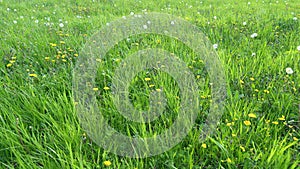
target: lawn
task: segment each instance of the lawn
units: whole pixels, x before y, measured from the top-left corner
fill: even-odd
[[[143,0],[124,1],[116,0],[70,1],[60,1],[56,0],[44,1],[33,0],[29,1],[0,0],[0,80],[0,168],[112,168],[131,169],[156,168],[256,168],[293,169],[300,168],[300,4],[298,0],[275,1],[269,0],[244,1],[222,0],[184,1],[174,0],[149,1]],[[112,139],[103,124],[108,124],[126,138],[155,138],[175,126],[175,131],[159,144],[149,144],[150,150],[137,155],[122,139]],[[114,32],[145,22],[138,31],[152,30],[156,20],[162,22],[155,31],[131,35],[127,37],[117,33],[118,41],[114,42]],[[149,110],[161,110],[160,115],[148,113],[147,119],[139,115]],[[180,30],[180,38],[167,36],[175,27]],[[194,29],[201,32],[207,39],[192,33]],[[143,20],[144,16],[152,15],[155,11],[153,20]],[[112,149],[113,145],[119,148],[125,147],[122,152]],[[183,125],[176,126],[177,118],[183,121]],[[151,49],[160,49],[158,53],[153,53]],[[106,36],[102,36],[101,31],[109,32]],[[205,126],[212,126],[209,131],[205,130]],[[166,34],[160,29],[166,29]],[[91,103],[98,103],[90,107]],[[193,123],[189,127],[190,119]]]

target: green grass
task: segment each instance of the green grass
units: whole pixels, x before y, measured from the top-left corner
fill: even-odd
[[[300,5],[297,0],[277,1],[248,1],[240,2],[231,0],[188,1],[172,1],[164,0],[155,2],[149,1],[76,1],[72,2],[52,0],[47,2],[34,0],[21,2],[11,0],[7,1],[3,0],[0,4],[0,58],[0,85],[0,168],[207,168],[300,168],[300,137],[299,124],[300,116],[298,106],[300,102],[300,51],[296,50],[300,43]],[[138,109],[145,109],[149,107],[148,99],[151,91],[164,87],[167,100],[165,114],[156,121],[144,124],[130,122],[119,114],[110,97],[110,90],[102,89],[110,85],[116,68],[125,57],[137,51],[148,48],[160,48],[170,51],[185,61],[195,78],[200,88],[201,110],[194,126],[185,139],[169,151],[156,156],[138,159],[118,156],[108,152],[95,144],[85,132],[78,120],[72,95],[72,72],[81,49],[91,36],[107,23],[133,12],[142,13],[146,8],[148,12],[159,12],[171,14],[182,18],[196,25],[210,40],[212,44],[218,44],[217,52],[224,67],[228,86],[225,110],[215,133],[203,142],[199,142],[198,138],[201,133],[201,126],[209,112],[210,100],[209,78],[202,60],[187,47],[175,39],[155,34],[134,36],[122,41],[107,53],[107,57],[100,62],[102,66],[98,71],[96,82],[98,90],[97,97],[105,116],[112,126],[124,134],[148,136],[162,132],[173,123],[178,113],[179,95],[178,85],[170,75],[160,71],[151,70],[140,72],[132,81],[129,88],[132,104]],[[293,68],[294,74],[286,74],[287,67]],[[105,166],[103,161],[111,161],[111,166]],[[259,35],[255,38],[249,37],[254,33]],[[254,113],[257,117],[248,117]],[[244,125],[249,120],[251,125]],[[151,78],[150,82],[144,79]],[[60,27],[61,22],[64,26]]]

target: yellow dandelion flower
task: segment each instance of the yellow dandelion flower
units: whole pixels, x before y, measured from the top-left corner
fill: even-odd
[[[104,161],[103,164],[107,167],[111,165],[112,163],[108,160],[106,161]]]
[[[256,80],[252,77],[249,79],[252,81]]]
[[[45,57],[45,59],[47,62],[50,58],[51,57]]]
[[[80,56],[78,54],[74,54],[75,58],[76,57]]]
[[[250,126],[251,124],[252,123],[248,120],[245,120],[244,123],[246,126]]]
[[[65,42],[64,41],[60,41],[60,44],[65,44]]]
[[[229,158],[228,158],[226,160],[228,163],[232,163],[232,160]]]
[[[58,45],[54,43],[49,44],[53,47],[56,47]]]
[[[207,145],[204,143],[200,146],[205,149],[207,148]]]
[[[285,116],[283,115],[279,118],[278,119],[278,120],[283,121],[285,120]]]
[[[197,75],[196,78],[198,79],[202,76],[199,75]]]
[[[62,59],[62,62],[67,62],[67,60],[66,59]]]
[[[30,77],[37,77],[37,74],[29,74]]]
[[[13,65],[10,63],[5,66],[7,67],[11,67]]]
[[[154,84],[150,84],[149,87],[154,87],[155,85]]]
[[[269,92],[269,90],[264,90],[264,92],[268,94]]]
[[[98,91],[99,89],[95,87],[96,88],[93,88],[94,91]]]
[[[293,137],[294,142],[295,141],[298,141],[299,139],[295,137]]]
[[[148,81],[152,80],[150,79],[152,78],[146,78],[143,80]]]
[[[157,92],[161,92],[161,89],[157,88],[159,89],[156,89]]]
[[[227,123],[226,126],[231,126],[233,124],[231,123]]]
[[[159,44],[161,43],[161,40],[158,39],[156,42]]]
[[[272,124],[278,125],[279,124],[278,121],[273,121]]]
[[[248,117],[252,118],[256,118],[257,117],[254,113],[250,113],[249,115],[248,113]]]
[[[236,137],[237,135],[233,133],[232,132],[232,137]]]
[[[240,80],[240,84],[244,84],[244,81],[242,80]]]
[[[259,90],[258,89],[254,89],[255,92],[259,92]]]
[[[106,86],[107,87],[102,88],[105,90],[109,90],[110,88]]]
[[[205,96],[199,96],[203,99],[205,99],[207,97]]]
[[[242,146],[240,146],[240,147],[243,152],[245,152],[245,148]]]

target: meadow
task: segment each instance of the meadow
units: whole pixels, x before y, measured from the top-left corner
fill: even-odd
[[[32,0],[28,1],[0,0],[0,85],[0,168],[127,168],[131,169],[156,168],[254,168],[295,169],[300,168],[300,50],[300,4],[298,0],[252,0],[246,1],[220,0],[186,1],[174,0],[148,1],[144,0],[122,1],[118,0],[66,1],[51,0],[47,1]],[[209,40],[214,51],[218,54],[226,79],[226,97],[224,101],[224,111],[213,134],[208,136],[204,141],[199,141],[203,125],[210,112],[210,104],[213,98],[210,87],[210,79],[203,58],[177,39],[155,34],[144,34],[132,36],[119,42],[108,51],[105,58],[95,60],[100,65],[95,81],[95,86],[90,86],[97,96],[101,111],[112,127],[125,135],[132,136],[152,136],[162,132],[173,124],[179,113],[180,93],[176,79],[164,72],[151,69],[139,72],[131,81],[128,89],[130,102],[136,110],[149,109],[149,97],[152,91],[163,91],[166,98],[164,113],[154,122],[141,124],[129,121],[118,112],[111,95],[113,78],[118,67],[127,56],[140,50],[151,48],[159,48],[169,51],[185,62],[188,69],[192,72],[199,89],[200,107],[195,125],[179,143],[170,150],[154,156],[143,158],[133,158],[116,155],[97,145],[84,129],[77,112],[72,89],[73,72],[77,62],[82,56],[82,49],[94,34],[113,21],[126,16],[131,16],[146,12],[158,12],[174,15],[197,26]]]

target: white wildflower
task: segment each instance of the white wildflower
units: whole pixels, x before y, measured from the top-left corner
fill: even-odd
[[[218,44],[213,44],[213,48],[216,49],[218,48]]]
[[[249,37],[254,38],[258,36],[258,34],[256,33],[254,33]]]
[[[294,70],[293,72],[292,68],[288,67],[287,69],[286,67],[286,73],[289,74],[293,74]]]

